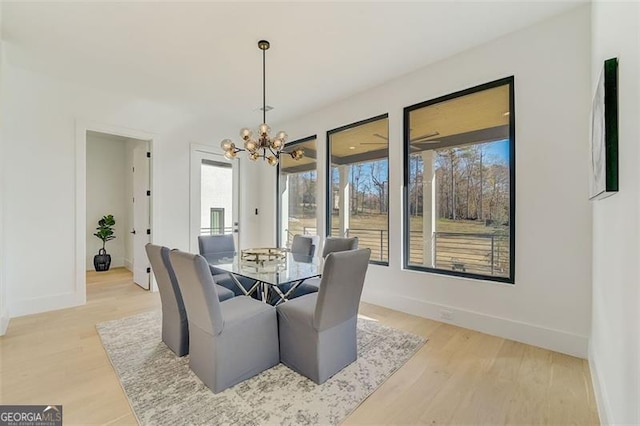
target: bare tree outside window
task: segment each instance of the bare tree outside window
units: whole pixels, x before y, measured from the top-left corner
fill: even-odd
[[[367,247],[372,249],[371,262],[381,264],[388,264],[388,190],[389,186],[388,153],[389,138],[388,131],[388,117],[384,115],[329,131],[327,135],[328,147],[328,155],[331,159],[328,174],[331,178],[328,193],[328,233],[333,236],[358,237],[360,247]]]
[[[317,212],[316,208],[317,186],[317,157],[316,136],[291,142],[286,145],[285,150],[296,148],[303,149],[305,154],[302,159],[294,160],[288,156],[282,156],[278,168],[278,224],[278,245],[289,247],[294,235],[298,234],[317,235]]]
[[[502,80],[406,108],[405,119],[405,162],[408,166],[405,172],[405,268],[490,279],[514,283],[514,245],[514,155],[513,78]]]

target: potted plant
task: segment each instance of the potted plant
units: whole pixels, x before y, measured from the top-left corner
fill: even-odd
[[[102,217],[98,222],[97,232],[92,234],[103,241],[103,247],[99,250],[98,254],[94,256],[94,266],[96,271],[109,271],[111,260],[110,254],[107,254],[105,247],[106,242],[115,239],[114,231],[113,229],[115,222],[114,216],[110,214]]]

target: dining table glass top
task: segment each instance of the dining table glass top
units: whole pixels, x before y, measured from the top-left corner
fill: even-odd
[[[261,282],[273,285],[279,285],[301,281],[306,279],[320,276],[322,272],[322,259],[317,257],[307,256],[288,252],[283,259],[278,261],[258,262],[242,260],[239,252],[220,252],[202,255],[209,264],[221,270]]]

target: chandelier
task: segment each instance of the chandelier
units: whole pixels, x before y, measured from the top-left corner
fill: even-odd
[[[281,155],[288,155],[295,160],[298,160],[304,156],[304,151],[299,148],[288,152],[284,150],[285,143],[288,136],[284,131],[279,131],[274,137],[270,137],[271,128],[266,124],[266,73],[265,60],[266,52],[270,47],[270,43],[265,40],[259,40],[258,45],[259,49],[262,50],[262,74],[263,102],[262,106],[263,116],[262,124],[258,127],[256,137],[254,140],[252,129],[246,128],[241,129],[240,135],[244,143],[244,149],[237,147],[231,139],[224,139],[220,145],[225,152],[225,157],[229,159],[236,159],[238,152],[247,151],[249,159],[253,161],[261,158],[273,166],[277,164]]]

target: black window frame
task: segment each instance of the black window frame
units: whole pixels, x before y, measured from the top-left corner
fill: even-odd
[[[516,184],[515,135],[515,76],[510,76],[412,105],[404,108],[403,121],[403,208],[403,269],[407,270],[433,273],[437,274],[505,283],[510,284],[515,284],[515,258],[516,224],[515,220],[516,208]],[[508,277],[492,276],[455,270],[449,270],[410,264],[410,227],[409,200],[410,168],[408,163],[410,156],[410,112],[439,103],[504,85],[509,86],[509,187],[509,208],[510,256],[509,263],[510,269]]]
[[[281,213],[282,209],[279,189],[280,181],[280,162],[278,162],[276,169],[276,234],[276,246],[281,248],[281,230],[282,232]],[[316,140],[316,153],[317,151],[317,135],[314,135],[286,143],[284,150],[294,146],[308,142],[312,140]],[[318,169],[318,160],[316,156],[316,174]]]
[[[385,113],[372,117],[332,129],[326,132],[326,159],[325,163],[326,179],[325,229],[325,237],[331,236],[331,224],[332,198],[332,175],[331,170],[332,166],[331,155],[331,147],[330,138],[332,134],[336,133],[383,119],[389,119],[389,114]],[[387,261],[371,260],[368,263],[383,266],[389,266],[390,227],[389,211],[387,214]],[[390,178],[389,163],[387,166],[389,182],[389,187],[391,187]],[[387,161],[389,161],[389,143],[387,143]]]

